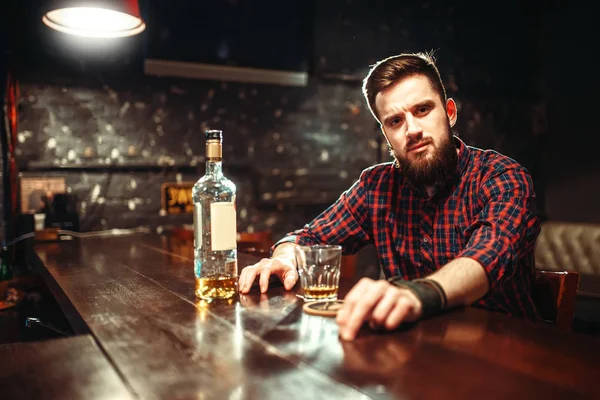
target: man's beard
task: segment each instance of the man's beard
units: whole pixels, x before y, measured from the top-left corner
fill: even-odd
[[[453,140],[450,126],[448,126],[448,133],[440,143],[430,142],[430,146],[434,146],[432,155],[428,157],[428,153],[420,154],[416,155],[417,160],[411,160],[406,156],[401,158],[391,149],[392,156],[396,159],[396,163],[402,174],[414,187],[421,188],[431,186],[438,188],[442,188],[447,182],[449,177],[453,175],[456,170],[458,162],[458,158],[456,148]]]

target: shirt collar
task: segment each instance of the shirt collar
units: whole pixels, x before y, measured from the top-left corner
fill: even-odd
[[[459,177],[463,174],[468,164],[471,155],[471,151],[467,145],[460,139],[456,136],[453,136],[454,143],[459,151],[458,156],[458,161],[457,170]]]

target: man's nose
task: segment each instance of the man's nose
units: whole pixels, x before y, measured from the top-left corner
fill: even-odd
[[[422,128],[418,120],[413,116],[409,114],[406,118],[407,127],[406,134],[408,136],[413,136],[422,134]]]

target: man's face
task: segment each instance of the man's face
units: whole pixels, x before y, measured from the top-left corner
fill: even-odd
[[[440,96],[426,77],[421,75],[414,75],[406,78],[376,95],[375,104],[385,137],[390,145],[404,175],[417,186],[440,185],[456,167],[457,160],[456,149],[453,142],[450,126],[456,119],[456,105],[451,99],[444,104]]]

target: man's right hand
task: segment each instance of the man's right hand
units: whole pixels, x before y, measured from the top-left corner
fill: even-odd
[[[243,268],[241,272],[238,284],[240,293],[244,294],[249,292],[256,277],[259,276],[259,284],[261,293],[265,293],[268,289],[269,279],[272,274],[277,276],[283,283],[286,290],[292,289],[298,280],[298,274],[293,261],[290,257],[275,257],[273,258],[266,258],[255,264]]]

